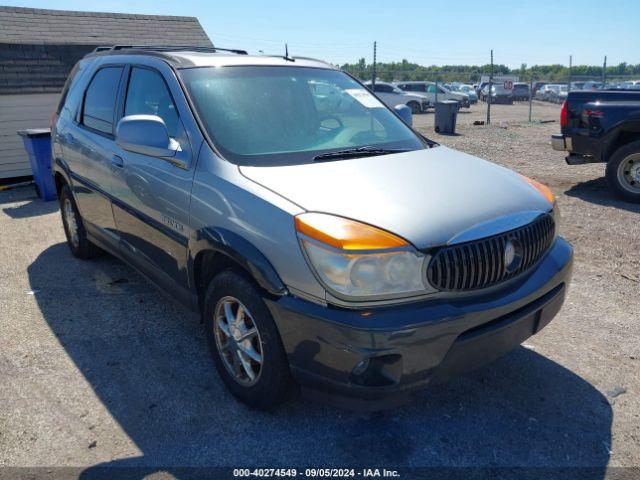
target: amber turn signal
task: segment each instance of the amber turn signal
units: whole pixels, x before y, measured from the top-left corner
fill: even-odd
[[[553,205],[555,204],[556,200],[555,196],[551,190],[545,185],[530,178],[523,175],[520,175],[523,179],[537,190]]]
[[[295,225],[298,232],[323,243],[342,250],[378,250],[402,247],[409,245],[406,241],[391,233],[369,225],[345,218],[321,213],[304,213],[295,217]]]

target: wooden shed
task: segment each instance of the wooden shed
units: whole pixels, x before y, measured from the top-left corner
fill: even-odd
[[[21,139],[16,132],[21,129],[48,127],[50,119],[69,71],[78,60],[97,46],[118,44],[133,45],[182,45],[213,46],[196,17],[186,17],[109,13],[64,11],[0,6],[0,179],[30,175],[30,169]]]

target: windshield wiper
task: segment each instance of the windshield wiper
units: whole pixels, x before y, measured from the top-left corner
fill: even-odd
[[[340,150],[317,155],[312,160],[317,161],[336,159],[341,159],[362,157],[401,153],[411,151],[406,149],[388,149],[373,147],[359,147],[355,148]]]

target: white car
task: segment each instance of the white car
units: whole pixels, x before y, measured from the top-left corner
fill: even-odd
[[[621,88],[625,89],[640,90],[640,80],[632,80],[630,81],[626,81],[621,84]]]
[[[374,92],[377,97],[389,107],[393,108],[399,105],[405,105],[409,107],[414,115],[425,112],[429,106],[429,102],[425,97],[406,92],[389,83],[376,81],[372,90],[371,81],[363,83],[366,87]]]
[[[402,82],[396,82],[395,85],[404,91],[423,96],[428,100],[430,105],[435,105],[436,101],[436,85],[434,82],[420,81],[406,81]],[[470,107],[469,95],[461,92],[453,92],[442,85],[438,84],[437,87],[437,101],[448,100],[453,100],[458,101],[461,107]]]

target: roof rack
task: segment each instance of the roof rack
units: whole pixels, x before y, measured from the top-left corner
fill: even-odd
[[[169,45],[168,46],[162,45],[113,45],[111,46],[99,46],[94,49],[93,52],[117,51],[129,49],[156,51],[160,52],[183,51],[187,50],[190,51],[198,51],[214,53],[220,51],[233,53],[241,55],[248,55],[247,50],[235,49],[230,49],[215,47],[198,46],[188,45],[177,46]]]

